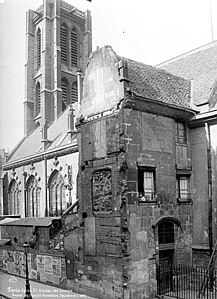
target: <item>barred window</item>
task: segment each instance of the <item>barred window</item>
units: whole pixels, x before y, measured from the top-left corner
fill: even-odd
[[[158,227],[158,238],[159,244],[163,244],[174,243],[174,224],[172,222],[168,221],[166,222],[160,223]]]
[[[72,85],[71,93],[72,103],[74,103],[78,101],[78,95],[77,82],[74,82]]]
[[[62,25],[60,28],[60,40],[61,56],[61,62],[65,64],[66,65],[67,65],[68,59],[68,27],[67,29],[66,25]]]
[[[180,122],[176,122],[176,142],[179,143],[185,144],[187,142],[186,133],[186,128],[185,124]]]
[[[38,69],[41,65],[41,31],[42,30],[38,29],[37,34],[37,63]]]
[[[155,169],[153,168],[139,167],[138,170],[138,187],[139,199],[143,201],[155,201]]]
[[[71,31],[71,65],[77,67],[77,51],[78,53],[77,49],[78,45],[77,44],[77,33],[75,29]]]

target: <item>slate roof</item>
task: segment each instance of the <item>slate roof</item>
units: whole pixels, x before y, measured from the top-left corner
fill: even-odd
[[[159,69],[155,67],[148,65],[139,62],[124,58],[127,62],[128,70],[128,78],[130,81],[130,86],[132,91],[137,95],[151,100],[160,102],[184,109],[192,109],[190,102],[190,94],[191,90],[190,81],[180,77],[174,75],[164,70]]]
[[[208,101],[211,90],[215,83],[217,78],[217,41],[216,41],[196,49],[172,59],[165,62],[161,64],[157,65],[157,67],[173,73],[174,75],[181,76],[187,79],[193,80],[193,102],[198,105],[198,104],[202,104]]]
[[[0,226],[32,226],[47,227],[51,225],[52,224],[52,220],[56,219],[60,219],[62,217],[42,217],[38,218],[32,217],[27,217],[25,218],[20,218],[20,219],[5,223],[1,223]]]
[[[68,116],[69,106],[58,118],[57,120],[50,124],[48,128],[47,137],[50,142],[47,147],[45,151],[59,148],[68,145],[76,145],[77,143],[75,136],[73,141],[67,133],[68,127],[67,128],[68,120]],[[26,157],[30,157],[36,154],[39,154],[43,152],[41,140],[42,138],[41,132],[41,128],[39,126],[31,133],[21,141],[13,151],[6,165],[22,159]]]

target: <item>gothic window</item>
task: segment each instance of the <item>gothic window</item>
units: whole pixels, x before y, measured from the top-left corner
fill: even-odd
[[[160,223],[158,227],[158,238],[159,244],[163,244],[174,243],[174,223],[173,223],[170,221],[167,221]]]
[[[51,179],[49,185],[49,211],[49,215],[52,216],[61,216],[63,213],[67,208],[65,189],[63,176],[57,171],[55,171],[51,177]]]
[[[38,82],[36,86],[36,111],[37,109],[36,114],[39,114],[41,110],[41,94],[40,83]]]
[[[41,31],[42,30],[38,29],[37,34],[37,63],[38,69],[41,65]]]
[[[77,82],[74,82],[72,85],[71,93],[72,103],[74,103],[78,101],[78,95]]]
[[[20,192],[18,183],[14,180],[12,180],[9,186],[9,194],[8,211],[9,215],[18,215],[20,212]]]
[[[75,29],[74,28],[71,32],[71,65],[77,67],[77,55],[78,57],[77,52],[78,52],[77,49],[78,45],[77,44],[77,33]]]
[[[61,62],[66,65],[67,65],[68,61],[68,29],[66,25],[64,23],[62,26],[61,24],[60,31],[60,40],[61,56]]]
[[[185,175],[177,174],[176,181],[176,194],[177,198],[181,201],[188,201],[190,198],[190,177],[189,175]]]
[[[176,122],[176,142],[178,143],[185,144],[187,142],[186,127],[184,123],[180,122]]]
[[[66,108],[68,104],[68,100],[69,96],[68,98],[69,90],[68,92],[69,87],[68,82],[64,77],[61,81],[62,97],[62,110],[63,112]]]
[[[138,187],[139,199],[142,201],[155,201],[155,168],[139,167],[138,170]]]
[[[33,176],[32,176],[28,179],[27,186],[27,217],[39,217],[39,213],[40,195],[40,189],[38,185],[38,183],[35,177]]]

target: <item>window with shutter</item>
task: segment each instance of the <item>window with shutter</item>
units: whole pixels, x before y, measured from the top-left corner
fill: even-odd
[[[68,59],[68,27],[67,29],[66,25],[62,25],[60,28],[60,39],[61,55],[61,62],[65,64],[66,65],[67,65]]]
[[[77,67],[77,32],[74,30],[72,30],[71,33],[71,65]]]
[[[63,112],[66,108],[68,104],[68,82],[64,77],[61,81],[62,97],[62,110]]]
[[[74,82],[72,85],[71,95],[72,101],[72,103],[74,103],[78,101],[78,95],[77,82]]]
[[[37,63],[38,69],[41,65],[41,31],[42,30],[38,29],[37,34]]]
[[[36,112],[37,114],[40,113],[41,109],[41,96],[40,83],[38,82],[36,86],[36,110],[37,110]]]
[[[138,170],[138,187],[139,199],[142,201],[156,201],[155,194],[155,168],[145,167],[139,167]]]

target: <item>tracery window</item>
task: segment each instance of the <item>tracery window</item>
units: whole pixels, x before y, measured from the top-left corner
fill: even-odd
[[[8,210],[8,214],[11,215],[18,215],[20,212],[20,195],[19,184],[14,180],[12,180],[9,186],[9,195]]]
[[[27,182],[27,217],[39,217],[40,196],[40,193],[41,189],[39,188],[37,178],[36,180],[35,176],[31,176]]]
[[[55,171],[52,176],[51,179],[49,186],[50,196],[49,197],[49,215],[52,216],[61,216],[66,209],[67,209],[66,196],[66,195],[63,176],[57,171]]]

